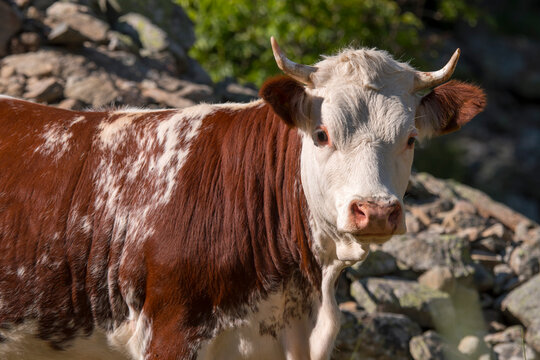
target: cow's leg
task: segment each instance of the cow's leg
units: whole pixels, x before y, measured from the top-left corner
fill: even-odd
[[[196,332],[186,329],[182,329],[178,320],[170,317],[167,322],[156,320],[152,325],[152,331],[151,338],[147,347],[146,355],[145,359],[152,360],[196,360],[196,353],[200,339]]]

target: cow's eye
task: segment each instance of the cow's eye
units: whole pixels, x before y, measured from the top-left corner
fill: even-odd
[[[328,133],[326,127],[322,126],[318,126],[314,133],[314,137],[318,145],[328,145],[329,143],[329,138]]]
[[[412,148],[414,145],[416,141],[416,137],[412,136],[408,138],[407,145],[408,148]]]

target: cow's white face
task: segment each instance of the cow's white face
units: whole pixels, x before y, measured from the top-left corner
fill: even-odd
[[[483,109],[484,103],[483,93],[478,88],[461,83],[451,82],[441,86],[425,97],[418,95],[415,81],[416,71],[407,64],[397,62],[385,51],[363,49],[359,50],[346,50],[335,56],[326,58],[310,69],[308,87],[294,87],[294,80],[286,78],[271,81],[263,87],[261,94],[284,120],[298,127],[303,137],[301,160],[301,178],[311,215],[316,245],[328,260],[357,261],[366,257],[369,243],[387,241],[392,235],[405,232],[403,197],[407,186],[413,160],[414,144],[417,137],[441,134],[455,130]]]

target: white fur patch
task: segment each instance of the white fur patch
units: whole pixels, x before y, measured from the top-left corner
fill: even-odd
[[[70,141],[73,135],[73,134],[69,129],[58,123],[53,123],[45,126],[45,132],[41,136],[44,141],[45,142],[34,150],[35,153],[39,153],[46,156],[52,156],[56,159],[60,158],[71,149],[71,145]]]

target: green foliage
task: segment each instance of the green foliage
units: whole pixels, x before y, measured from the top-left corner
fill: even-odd
[[[289,57],[295,61],[308,64],[318,61],[319,54],[330,54],[346,46],[361,46],[376,47],[389,50],[398,57],[406,53],[410,56],[415,54],[411,50],[420,47],[420,32],[423,28],[422,15],[423,8],[414,1],[394,0],[314,0],[294,1],[270,0],[263,2],[248,0],[230,0],[226,1],[204,0],[174,0],[185,9],[195,24],[197,41],[191,53],[211,75],[215,81],[231,76],[243,82],[251,82],[260,86],[264,79],[278,72],[271,50],[269,39],[273,34]],[[475,19],[475,14],[464,0],[439,0],[436,15],[443,20],[453,21],[459,16],[465,14],[469,19]]]

